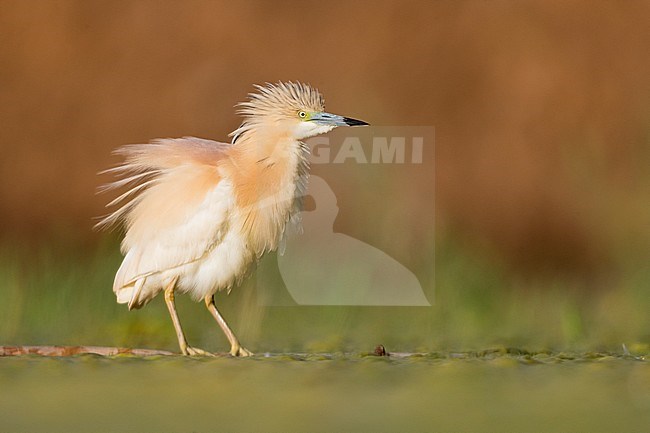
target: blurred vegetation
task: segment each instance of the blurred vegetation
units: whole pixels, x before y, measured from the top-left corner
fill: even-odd
[[[637,354],[649,353],[650,299],[647,295],[648,272],[630,272],[605,290],[593,291],[586,297],[582,281],[553,280],[515,281],[509,278],[506,268],[490,252],[472,248],[469,252],[458,242],[439,237],[436,248],[436,266],[417,271],[432,307],[400,307],[266,306],[257,300],[256,275],[229,294],[217,293],[217,303],[245,345],[255,352],[369,352],[379,343],[393,351],[428,352],[439,350],[478,350],[490,347],[517,347],[530,350],[606,350],[622,353],[622,343]],[[155,300],[144,309],[129,312],[124,305],[116,304],[110,283],[121,259],[115,239],[107,237],[97,248],[86,249],[79,246],[62,250],[55,247],[33,249],[3,248],[0,255],[0,340],[5,344],[113,345],[177,350],[175,335],[162,298]],[[227,341],[201,303],[195,303],[185,296],[178,296],[179,313],[191,343],[216,352],[227,351]],[[274,266],[275,257],[269,256],[267,266]]]

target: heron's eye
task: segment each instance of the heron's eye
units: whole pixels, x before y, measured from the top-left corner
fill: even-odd
[[[307,117],[307,113],[304,111],[299,111],[299,113],[298,114],[301,119],[305,119]]]

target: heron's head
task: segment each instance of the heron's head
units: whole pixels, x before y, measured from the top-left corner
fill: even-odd
[[[264,86],[256,85],[258,92],[249,94],[249,100],[238,105],[240,114],[244,116],[245,120],[241,127],[232,133],[234,143],[239,135],[249,130],[268,127],[285,131],[298,140],[325,133],[339,126],[356,126],[369,125],[366,122],[330,113],[324,112],[324,100],[321,94],[311,86],[302,83],[286,82],[281,82]]]

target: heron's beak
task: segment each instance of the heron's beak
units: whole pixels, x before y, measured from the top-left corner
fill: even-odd
[[[342,126],[358,126],[369,125],[367,122],[324,112],[312,114],[309,120],[323,125]]]

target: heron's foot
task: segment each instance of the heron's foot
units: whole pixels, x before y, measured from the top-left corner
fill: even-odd
[[[188,356],[199,356],[214,357],[215,355],[202,349],[189,346],[188,346],[183,350],[182,351],[183,355]]]
[[[253,356],[253,353],[246,349],[246,348],[239,346],[241,345],[236,345],[231,347],[230,353],[232,356],[239,357],[246,357]]]

